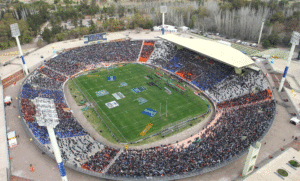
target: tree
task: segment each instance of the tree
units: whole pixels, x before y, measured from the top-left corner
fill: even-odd
[[[60,0],[54,0],[54,4],[56,4],[60,2]]]
[[[77,18],[74,22],[73,20],[73,23],[76,29],[78,27]]]
[[[273,23],[277,21],[279,21],[281,23],[285,21],[285,17],[283,13],[283,11],[279,11],[274,14],[273,15],[270,20],[271,23]]]
[[[133,8],[134,14],[135,14],[139,12],[138,10],[139,9],[135,7]]]
[[[262,44],[263,47],[265,48],[269,48],[271,46],[269,40],[267,39],[265,39]]]
[[[52,36],[52,32],[46,27],[43,32],[42,35],[43,39],[48,43],[52,42],[51,41]]]
[[[276,11],[278,8],[278,0],[271,0],[269,1],[267,6],[270,8],[271,12]]]
[[[272,33],[274,34],[271,34],[268,38],[270,44],[274,46],[275,46],[279,43],[280,39],[281,38],[277,35],[279,34]]]
[[[196,15],[193,15],[191,18],[191,20],[189,26],[192,30],[193,29],[195,24],[196,19],[197,19]]]
[[[107,9],[104,5],[102,11],[103,13],[107,13]]]
[[[259,0],[252,0],[251,3],[251,7],[257,10],[258,10],[259,7],[263,7],[267,6],[266,2]]]
[[[246,0],[232,0],[232,7],[237,10],[246,5]]]
[[[119,7],[118,5],[118,13],[120,18],[122,18],[124,16],[125,12],[125,7],[120,5]]]
[[[32,40],[33,39],[32,34],[29,30],[25,30],[22,34],[21,38],[21,42],[24,43],[30,43]]]
[[[282,43],[286,46],[291,46],[290,39],[291,39],[291,35],[287,35],[282,39]]]
[[[83,24],[82,19],[81,17],[79,24],[80,27],[83,27]]]
[[[89,33],[95,33],[96,31],[96,26],[92,19],[89,21],[90,26],[89,29]]]
[[[51,32],[53,36],[59,33],[61,33],[62,29],[62,27],[58,25],[54,25],[52,28],[52,31]]]
[[[60,33],[55,36],[58,42],[59,41],[63,41],[64,37],[63,33]]]
[[[64,4],[71,4],[73,2],[70,0],[63,0]]]
[[[228,10],[226,9],[231,10],[233,9],[233,7],[231,3],[230,3],[225,3],[223,4],[219,7],[223,10]],[[199,9],[201,7],[200,5]]]
[[[283,9],[284,7],[289,5],[289,0],[281,0],[281,2],[280,0],[278,4],[279,6],[280,7]]]
[[[115,14],[116,8],[115,4],[111,4],[110,8],[109,6],[107,10],[108,12],[109,17],[110,16],[114,16]]]

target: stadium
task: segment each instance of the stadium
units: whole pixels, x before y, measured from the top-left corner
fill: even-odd
[[[230,47],[205,40],[184,38],[173,35],[164,35],[157,39],[120,40],[78,47],[67,50],[48,60],[34,70],[24,80],[19,91],[18,101],[21,121],[27,133],[38,148],[51,158],[55,159],[53,150],[46,127],[38,125],[37,121],[41,115],[37,113],[42,104],[51,104],[51,108],[44,110],[45,115],[56,116],[59,123],[54,129],[64,165],[78,172],[105,179],[116,180],[172,180],[190,177],[214,171],[231,163],[247,153],[249,146],[258,141],[262,140],[272,126],[276,113],[276,106],[272,91],[264,73],[253,65],[253,61],[242,53]],[[164,137],[163,130],[168,131],[171,126],[183,124],[196,124],[205,121],[205,126],[196,133],[184,138],[178,137],[176,141],[137,150],[133,145],[144,138],[156,136]],[[84,105],[82,112],[93,112],[98,115],[96,124],[106,124],[101,131],[110,133],[116,146],[98,141],[86,130],[77,117],[78,112],[72,111],[74,105],[68,103],[74,101],[79,105]],[[65,94],[69,91],[70,97]],[[169,132],[164,134],[168,137]]]

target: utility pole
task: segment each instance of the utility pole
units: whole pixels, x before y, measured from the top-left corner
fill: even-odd
[[[283,73],[283,77],[282,77],[278,91],[278,92],[282,92],[281,91],[283,87],[284,83],[289,67],[291,61],[295,48],[296,45],[299,45],[300,33],[295,31],[294,30],[290,41],[290,42],[292,45],[291,50],[290,50],[287,62],[287,64]]]

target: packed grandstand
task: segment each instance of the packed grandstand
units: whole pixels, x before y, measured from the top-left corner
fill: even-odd
[[[60,122],[56,128],[55,132],[64,162],[77,168],[99,173],[104,177],[122,177],[126,178],[165,177],[196,172],[200,173],[201,170],[223,163],[246,152],[249,146],[262,138],[271,126],[276,112],[275,102],[267,80],[262,72],[249,69],[245,69],[241,75],[235,73],[234,68],[186,49],[177,49],[177,46],[169,42],[160,40],[139,40],[135,41],[127,41],[111,42],[80,47],[62,53],[48,61],[29,75],[24,82],[20,92],[19,98],[22,115],[27,127],[43,147],[51,154],[53,153],[46,127],[39,127],[34,117],[36,113],[33,98],[41,97],[54,99],[57,112]],[[195,86],[208,97],[214,103],[216,110],[216,116],[209,122],[204,130],[199,130],[199,137],[187,145],[171,144],[145,149],[131,149],[125,150],[108,146],[93,139],[77,121],[71,112],[64,111],[68,106],[65,100],[63,90],[64,83],[70,79],[75,74],[98,67],[104,63],[120,63],[122,62],[150,64],[177,76]]]

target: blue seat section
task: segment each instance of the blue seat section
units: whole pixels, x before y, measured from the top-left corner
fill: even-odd
[[[170,60],[166,66],[162,68],[169,70],[169,71],[174,73],[179,70],[182,66],[183,64],[181,62],[180,58],[175,56],[174,58]]]
[[[232,75],[234,72],[234,68],[228,66],[224,64],[218,63],[220,62],[215,62],[213,66],[207,66],[205,72],[192,81],[191,82],[202,90],[204,91],[204,90],[212,88],[215,84],[219,83],[224,79],[230,75]]]
[[[22,98],[31,99],[33,99],[39,96],[41,97],[53,99],[55,103],[65,103],[64,98],[63,92],[61,91],[50,90],[42,89],[33,89],[29,84],[25,84],[22,89]]]
[[[28,122],[27,122],[29,127],[32,131],[35,137],[38,138],[39,141],[43,144],[50,144],[50,141],[48,133],[46,127],[41,127],[35,122],[32,123]]]
[[[59,124],[55,127],[54,132],[55,130],[55,135],[59,137],[59,138],[63,138],[86,135],[87,133],[82,127],[74,118],[70,113],[70,115],[68,114],[62,115],[61,110],[59,110],[57,105],[61,103],[65,103],[63,93],[62,91],[49,90],[43,89],[33,89],[30,84],[25,84],[22,89],[22,93],[21,94],[22,98],[31,99],[33,99],[39,96],[46,98],[54,99],[54,101],[56,105],[56,109],[58,113],[59,118]],[[32,122],[27,122],[29,127],[32,131],[34,135],[41,143],[42,144],[49,144],[50,142],[48,133],[46,127],[41,126],[40,127],[36,121]]]
[[[60,124],[57,125],[54,130],[55,131],[55,135],[59,137],[60,138],[65,138],[77,136],[83,136],[87,134],[87,133],[75,119],[62,119],[64,120],[60,120]],[[49,144],[50,142],[49,136],[47,131],[46,127],[42,126],[39,126],[37,122],[32,122],[34,123],[27,122],[29,127],[32,131],[35,137],[38,138],[42,145],[43,144]]]
[[[65,138],[69,137],[80,136],[86,135],[87,133],[82,127],[74,118],[69,118],[71,119],[62,119],[60,120],[60,124],[57,125],[55,129],[55,134],[61,138]]]

